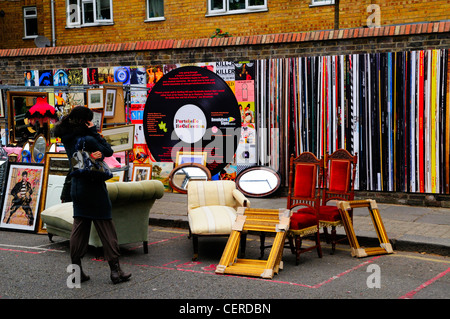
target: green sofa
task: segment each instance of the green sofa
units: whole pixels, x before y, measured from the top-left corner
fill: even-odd
[[[144,253],[148,253],[148,236],[149,214],[152,207],[156,199],[162,198],[164,191],[164,186],[160,181],[154,180],[147,180],[136,182],[115,182],[106,184],[112,204],[112,217],[116,228],[119,245],[138,242],[143,242]],[[66,238],[70,238],[73,222],[73,207],[71,202],[58,204],[48,208],[41,212],[41,217],[51,241],[54,235],[60,236]],[[89,245],[99,248],[103,246],[94,226],[92,225],[89,241]]]

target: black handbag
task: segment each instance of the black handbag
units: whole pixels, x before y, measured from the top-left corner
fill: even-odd
[[[73,154],[71,159],[72,169],[71,176],[76,177],[88,178],[105,181],[113,177],[112,171],[107,164],[103,160],[91,158],[90,153],[85,150],[85,142],[84,138],[80,138],[77,143],[76,148],[77,151]]]

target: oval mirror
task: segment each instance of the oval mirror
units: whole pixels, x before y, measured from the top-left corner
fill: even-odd
[[[181,193],[187,193],[187,186],[189,181],[196,180],[202,180],[206,181],[211,179],[211,174],[209,169],[205,166],[199,164],[193,163],[187,163],[178,166],[173,169],[169,176],[169,183],[172,188],[177,191]]]
[[[47,147],[45,138],[43,135],[39,135],[35,141],[33,145],[32,152],[32,159],[34,163],[40,163],[43,161]]]
[[[241,192],[247,196],[252,197],[263,197],[272,194],[280,187],[281,181],[279,174],[271,168],[262,166],[253,166],[255,167],[250,167],[244,170],[237,176],[236,181],[236,186]]]

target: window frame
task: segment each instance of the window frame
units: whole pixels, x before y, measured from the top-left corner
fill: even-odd
[[[329,5],[333,5],[335,4],[335,0],[311,0],[310,5],[308,6],[313,7]]]
[[[38,20],[37,7],[35,6],[27,6],[23,7],[23,15],[24,31],[24,35],[23,39],[33,39],[37,37],[38,35]],[[36,34],[34,35],[27,35],[27,20],[31,20],[34,19],[36,20]],[[36,13],[32,15],[27,15],[27,11],[33,11]]]
[[[211,1],[213,0],[207,0],[207,12],[206,16],[228,15],[237,14],[249,13],[262,12],[268,11],[268,7],[267,4],[268,0],[264,0],[264,4],[262,5],[250,5],[250,0],[245,0],[245,9],[235,10],[229,10],[229,0],[222,0],[223,5],[221,9],[211,9]]]
[[[113,9],[113,1],[109,0],[110,10],[110,19],[97,19],[97,0],[76,0],[71,2],[77,2],[70,4],[71,0],[66,0],[66,28],[85,27],[97,26],[110,25],[114,24]],[[83,9],[86,4],[92,4],[93,8],[93,22],[85,22],[85,16],[83,13]],[[70,21],[74,16],[71,14],[70,9],[72,5],[76,5],[75,12],[75,22]]]
[[[150,8],[150,1],[153,1],[151,0],[146,0],[146,15],[145,22],[157,21],[161,21],[165,20],[164,4],[164,0],[159,0],[163,2],[163,15],[159,17],[150,17],[149,15],[150,11],[149,6]]]

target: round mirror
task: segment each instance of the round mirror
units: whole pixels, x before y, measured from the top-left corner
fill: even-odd
[[[187,193],[187,186],[189,181],[196,180],[202,180],[206,181],[211,179],[211,174],[208,168],[202,165],[194,163],[188,163],[177,166],[173,169],[169,176],[169,183],[172,188],[177,191],[181,193]]]
[[[40,163],[43,161],[45,153],[47,148],[46,141],[45,137],[43,135],[39,135],[35,142],[34,141],[32,152],[32,159],[34,163]]]
[[[236,181],[236,186],[241,192],[247,196],[252,197],[263,197],[272,194],[280,187],[281,181],[279,174],[271,168],[260,166],[254,166],[256,167],[251,167],[244,170],[237,176]]]

